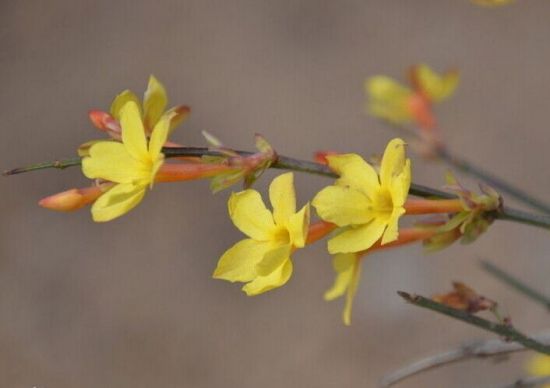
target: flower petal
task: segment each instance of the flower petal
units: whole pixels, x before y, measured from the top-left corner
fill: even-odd
[[[349,187],[335,186],[328,186],[321,190],[314,198],[312,203],[321,219],[342,226],[364,224],[368,222],[373,218],[372,207],[372,203],[369,198],[359,191]]]
[[[301,248],[305,246],[308,234],[310,215],[310,211],[309,204],[306,204],[299,212],[292,215],[290,217],[287,224],[287,228],[289,233],[291,243],[294,247]]]
[[[392,202],[394,207],[399,207],[403,206],[407,198],[410,187],[411,181],[411,172],[410,161],[411,160],[407,159],[401,173],[392,179],[392,181],[389,186],[389,190],[392,198]]]
[[[361,226],[345,228],[343,231],[332,238],[328,242],[328,249],[331,254],[341,253],[358,252],[363,251],[371,247],[382,235],[386,226],[384,222],[377,218],[375,218],[369,223]]]
[[[143,165],[131,157],[126,150],[123,144],[111,141],[104,141],[96,143],[89,148],[89,157],[82,158],[82,170],[85,176],[91,179],[99,178],[118,183],[130,183],[147,175],[147,171],[143,170]]]
[[[420,88],[431,101],[436,102],[440,102],[451,96],[457,88],[459,81],[459,72],[453,71],[440,75],[435,72],[428,66],[424,64],[420,64],[414,68],[414,75],[416,78]]]
[[[257,276],[256,271],[256,266],[264,257],[268,251],[273,250],[274,246],[271,242],[260,242],[250,239],[243,239],[235,244],[224,253],[218,262],[217,266],[213,274],[213,278],[227,280],[233,282],[237,281],[246,282],[252,280]]]
[[[126,213],[135,207],[143,199],[145,192],[145,187],[126,183],[117,185],[102,195],[98,199],[93,205],[91,209],[94,222],[105,222],[116,218]]]
[[[409,99],[414,93],[410,90],[389,77],[383,76],[376,76],[369,79],[365,82],[365,88],[369,98],[367,110],[371,115],[382,118],[395,123],[402,123],[412,120],[413,116],[408,106]]]
[[[279,268],[285,261],[289,260],[292,248],[291,244],[286,244],[281,246],[278,246],[267,252],[261,261],[257,263],[256,267],[256,271],[259,276],[269,276],[273,272]]]
[[[381,164],[380,173],[381,185],[387,187],[392,183],[393,178],[397,176],[403,172],[405,165],[405,142],[399,138],[395,138],[390,141],[386,147]]]
[[[155,126],[152,132],[149,143],[149,153],[151,160],[156,161],[160,155],[162,147],[163,147],[167,140],[170,128],[170,117],[166,116],[162,116]]]
[[[383,235],[381,243],[383,245],[390,242],[395,241],[398,237],[398,222],[400,217],[405,213],[405,209],[401,207],[394,208],[390,217],[387,223],[387,227]]]
[[[357,259],[357,255],[353,253],[347,253],[345,254],[338,254],[333,257],[333,267],[336,273],[336,278],[331,288],[325,292],[324,297],[325,300],[329,301],[341,296],[345,293],[349,286],[352,278],[354,264]]]
[[[270,201],[273,207],[273,217],[276,224],[282,226],[286,224],[290,216],[296,212],[296,198],[293,180],[293,172],[288,172],[275,178],[270,185],[269,192]]]
[[[531,375],[538,376],[545,376],[550,375],[550,355],[537,354],[530,359],[527,365],[527,370]]]
[[[267,241],[272,239],[275,232],[275,226],[271,212],[265,206],[260,195],[257,191],[249,189],[238,193],[232,193],[228,203],[229,215],[236,227],[248,236],[256,240],[263,241]]]
[[[143,161],[149,161],[149,156],[147,150],[147,143],[142,120],[140,114],[138,105],[134,102],[130,101],[123,106],[120,111],[120,119],[122,130],[122,141],[129,154],[135,159]]]
[[[353,302],[358,288],[361,273],[360,260],[356,260],[354,264],[350,283],[347,289],[345,305],[343,313],[343,320],[345,325],[349,326],[351,323],[351,318]]]
[[[363,192],[367,197],[373,190],[378,190],[380,186],[379,182],[378,175],[372,166],[366,162],[363,158],[356,154],[345,154],[341,155],[331,155],[327,156],[327,159],[331,168],[341,176],[336,182],[336,185],[343,186],[347,186]]]
[[[150,129],[154,127],[164,112],[168,100],[165,88],[152,74],[149,79],[148,86],[144,96],[143,107],[144,105],[144,118],[145,126]]]
[[[120,120],[120,112],[122,108],[127,102],[131,101],[135,103],[139,108],[140,102],[137,97],[134,93],[129,90],[125,90],[117,95],[113,101],[111,105],[110,112],[113,117],[117,120]]]
[[[249,283],[248,283],[242,288],[245,293],[249,296],[257,295],[270,290],[281,286],[285,284],[289,279],[292,273],[293,266],[291,260],[287,260],[278,268],[269,275],[267,276],[259,276]]]

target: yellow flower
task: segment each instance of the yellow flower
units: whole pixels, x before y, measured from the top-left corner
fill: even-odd
[[[89,156],[82,159],[82,169],[85,176],[92,179],[100,179],[116,183],[113,187],[99,197],[93,205],[91,210],[94,221],[99,222],[109,221],[126,213],[136,206],[142,199],[148,186],[151,186],[158,170],[164,162],[164,156],[161,152],[162,147],[166,141],[170,126],[170,116],[165,115],[157,121],[152,133],[148,144],[138,105],[133,101],[127,101],[121,108],[117,110],[122,128],[122,143],[111,141],[100,141],[93,144],[89,150]]]
[[[360,258],[358,254],[352,253],[341,253],[343,254],[338,254],[333,257],[333,267],[336,273],[336,278],[334,284],[324,295],[324,299],[328,301],[333,300],[345,294],[345,305],[342,316],[345,324],[350,326],[351,322],[352,305],[359,283],[361,270],[360,263]]]
[[[305,247],[309,222],[309,204],[305,205],[300,211],[296,212],[296,201],[292,173],[286,173],[274,179],[269,188],[270,201],[273,207],[272,213],[265,206],[259,193],[251,189],[232,194],[228,202],[229,215],[236,227],[249,237],[240,241],[226,251],[220,259],[212,277],[233,282],[248,282],[242,289],[248,295],[256,295],[281,286],[285,284],[291,276],[292,270],[291,254],[295,249]]]
[[[340,228],[338,233],[328,241],[328,249],[331,254],[360,252],[369,248],[382,237],[382,245],[398,238],[398,220],[405,212],[404,205],[411,181],[410,160],[405,158],[405,143],[400,139],[394,139],[388,143],[384,153],[379,174],[366,162],[359,155],[353,154],[335,155],[327,157],[330,167],[341,176],[334,185],[329,186],[320,191],[315,197],[312,202],[319,216],[324,220],[335,224]]]
[[[143,107],[138,97],[131,90],[125,90],[116,96],[111,105],[110,112],[113,118],[120,121],[121,117],[122,108],[130,101],[134,102],[139,108],[140,117],[142,117],[146,135],[150,134],[152,130],[162,117],[167,115],[171,117],[170,128],[173,128],[188,116],[189,110],[186,106],[177,106],[172,108],[165,112],[168,101],[167,93],[164,86],[152,74],[149,78],[147,90],[145,91],[143,99]]]
[[[459,79],[458,72],[452,71],[439,75],[428,66],[423,63],[412,67],[410,74],[412,87],[404,86],[387,76],[374,76],[365,81],[365,90],[368,96],[367,110],[369,114],[389,121],[395,124],[404,124],[409,122],[416,121],[424,126],[434,126],[431,109],[431,104],[441,102],[452,95],[458,85]]]
[[[385,76],[375,76],[368,79],[365,83],[365,88],[369,99],[367,109],[368,113],[372,115],[389,121],[396,124],[409,122],[413,120],[414,116],[409,104],[410,100],[414,95],[413,91],[397,82],[389,77]]]
[[[438,103],[450,97],[455,91],[459,82],[459,74],[455,71],[449,71],[441,75],[435,72],[428,66],[424,64],[420,64],[413,67],[411,72],[411,76],[415,85],[419,92],[424,94],[429,101]]]
[[[530,374],[534,376],[550,376],[550,356],[547,355],[537,354],[530,359],[527,365],[527,369]],[[550,384],[547,384],[541,387],[544,388],[550,388]]]

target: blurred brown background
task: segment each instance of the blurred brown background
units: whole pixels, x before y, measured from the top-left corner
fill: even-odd
[[[342,301],[326,303],[321,298],[334,276],[322,243],[294,255],[295,271],[290,283],[281,289],[250,299],[235,285],[209,279],[220,254],[241,237],[226,215],[227,191],[212,197],[205,182],[156,186],[136,210],[115,222],[94,225],[87,210],[67,215],[43,210],[35,204],[42,196],[87,184],[77,168],[64,171],[48,171],[0,179],[0,387],[18,388],[111,387],[374,387],[384,374],[416,358],[489,335],[449,319],[405,305],[394,293],[398,288],[430,295],[448,289],[452,280],[463,280],[500,302],[519,328],[533,332],[547,327],[548,315],[540,308],[487,276],[478,266],[477,258],[489,258],[550,294],[547,231],[499,222],[473,246],[456,246],[438,254],[424,255],[418,246],[373,255],[367,259],[350,329],[341,324]],[[280,152],[307,159],[318,148],[359,152],[367,156],[381,151],[394,133],[363,113],[363,79],[381,73],[400,78],[408,65],[425,61],[439,70],[454,66],[461,70],[462,82],[454,99],[436,108],[450,148],[542,197],[550,198],[548,152],[550,2],[543,0],[518,1],[515,5],[492,10],[475,7],[466,0],[220,1],[157,0],[153,1],[5,1],[0,2],[0,112],[2,120],[2,168],[72,156],[79,143],[100,137],[86,118],[89,108],[107,109],[115,94],[128,87],[141,95],[151,72],[166,84],[172,102],[192,105],[193,114],[173,138],[191,145],[203,145],[200,130],[209,130],[236,148],[251,148],[255,131],[264,134]],[[504,363],[468,362],[424,374],[404,382],[403,387],[484,387],[510,382],[521,375],[526,353]],[[445,166],[427,163],[413,155],[415,182],[441,186]],[[302,204],[329,181],[300,175],[296,185]],[[263,190],[270,179],[263,179],[257,187]]]

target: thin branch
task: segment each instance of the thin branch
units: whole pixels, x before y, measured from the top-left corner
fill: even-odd
[[[48,162],[40,163],[20,168],[13,169],[4,171],[3,174],[5,176],[14,175],[28,172],[41,170],[46,169],[64,169],[69,167],[81,165],[81,158],[72,158],[74,159],[57,160],[52,162]]]
[[[510,274],[504,271],[491,262],[484,260],[479,260],[482,268],[498,279],[534,301],[542,305],[547,309],[550,310],[550,298],[541,293]]]
[[[501,193],[513,198],[524,203],[534,209],[550,214],[550,205],[536,198],[522,190],[507,182],[501,178],[451,153],[446,148],[440,148],[436,151],[438,157],[450,165],[463,172],[472,176],[476,177],[485,182]]]
[[[539,386],[546,383],[550,383],[550,376],[532,376],[528,377],[525,377],[515,381],[514,383],[503,385],[498,388],[531,388]]]
[[[398,294],[406,301],[416,306],[422,307],[448,316],[462,321],[469,324],[494,333],[505,338],[510,341],[514,341],[519,343],[528,348],[544,354],[550,355],[550,345],[542,344],[521,333],[511,326],[503,323],[496,323],[468,313],[434,301],[419,295],[410,294],[399,290]]]
[[[271,168],[289,170],[301,172],[333,178],[339,177],[327,166],[316,162],[306,161],[279,155],[276,160],[272,163]],[[503,208],[490,214],[494,219],[506,220],[543,228],[550,229],[550,216],[537,215],[506,207]],[[163,149],[163,152],[167,158],[171,158],[187,156],[226,156],[225,154],[205,147],[168,147]],[[73,166],[80,165],[80,159],[75,159],[59,160],[54,162],[37,164],[27,167],[5,171],[3,175],[11,175],[18,174],[30,171],[52,168],[62,169]],[[409,193],[414,196],[432,198],[450,199],[457,198],[454,194],[412,183],[410,187]],[[244,151],[232,151],[242,156],[249,156],[254,154],[252,152]]]
[[[516,352],[528,350],[529,349],[517,343],[505,341],[501,339],[490,339],[492,340],[479,341],[468,344],[440,353],[429,356],[407,365],[385,376],[381,381],[380,385],[385,388],[394,385],[403,380],[426,371],[451,364],[472,359],[483,359],[491,357],[504,356]],[[542,344],[550,345],[550,332],[545,332],[531,336],[531,338]]]
[[[513,185],[503,179],[452,153],[445,147],[436,145],[433,149],[434,153],[438,158],[454,168],[464,173],[474,177],[488,184],[501,193],[520,201],[534,209],[541,211],[546,214],[550,214],[550,205]],[[393,129],[407,136],[411,135],[421,142],[424,141],[416,129],[408,126],[389,123],[384,120],[380,120],[384,125],[389,126]]]

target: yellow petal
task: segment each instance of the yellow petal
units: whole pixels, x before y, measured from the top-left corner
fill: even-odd
[[[164,115],[157,123],[154,128],[151,135],[149,143],[149,153],[151,160],[155,161],[159,157],[162,148],[166,142],[169,133],[170,127],[170,117]]]
[[[378,190],[380,186],[378,176],[373,167],[357,154],[345,154],[341,155],[334,155],[326,156],[330,166],[341,177],[337,180],[336,184],[340,186],[347,186],[363,192],[367,197],[373,190]]]
[[[353,302],[358,288],[361,273],[360,260],[355,260],[354,264],[350,283],[347,291],[345,305],[343,313],[343,320],[345,325],[349,326],[351,323],[351,318]]]
[[[342,226],[364,224],[368,222],[373,218],[372,203],[363,193],[349,187],[333,186],[328,186],[321,190],[313,199],[312,204],[315,208],[319,217],[326,221]]]
[[[381,101],[389,101],[387,102],[402,100],[412,95],[412,91],[391,78],[386,76],[375,76],[368,79],[365,84],[366,91],[370,98]]]
[[[105,140],[91,140],[80,145],[78,149],[77,150],[77,154],[82,158],[89,156],[89,150],[91,147],[93,145],[100,142],[105,142]]]
[[[246,282],[252,280],[257,276],[256,271],[256,266],[264,257],[268,251],[273,250],[274,246],[271,242],[260,242],[250,239],[245,239],[238,242],[226,251],[219,260],[213,275],[214,278],[227,280],[233,282],[237,281]]]
[[[411,181],[411,172],[410,161],[411,160],[407,159],[401,173],[395,177],[393,179],[388,189],[389,189],[391,195],[392,201],[394,207],[401,207],[405,202],[407,198],[410,187]]]
[[[293,268],[291,260],[287,260],[278,268],[269,275],[267,276],[259,276],[249,283],[248,283],[242,288],[245,293],[250,296],[257,295],[270,290],[281,286],[285,284],[289,279],[292,273],[292,268]]]
[[[390,78],[385,76],[376,76],[368,79],[365,83],[365,88],[369,98],[367,109],[369,113],[376,117],[379,117],[395,123],[402,123],[412,120],[413,116],[408,106],[408,103],[413,94],[411,90],[401,85],[397,82]]]
[[[428,66],[424,64],[422,64],[415,67],[415,75],[420,88],[432,102],[439,102],[451,96],[457,88],[459,81],[459,74],[455,71],[440,75],[435,72]]]
[[[292,248],[290,244],[286,244],[281,246],[278,246],[271,250],[266,253],[261,261],[257,263],[256,267],[256,271],[259,276],[269,276],[273,272],[279,268],[284,262],[290,259],[291,249]]]
[[[275,178],[270,185],[269,192],[270,201],[273,207],[273,217],[277,225],[285,225],[287,222],[290,216],[296,212],[296,198],[293,181],[293,172],[288,172]]]
[[[333,267],[336,273],[336,277],[334,283],[330,289],[325,292],[324,297],[325,300],[329,301],[341,296],[345,293],[349,286],[352,278],[354,264],[357,259],[357,255],[353,253],[348,253],[344,254],[338,254],[333,257]]]
[[[405,209],[401,207],[394,208],[390,217],[387,223],[387,227],[383,235],[381,242],[382,245],[393,241],[398,238],[398,222],[401,215],[405,214]]]
[[[146,176],[148,172],[144,170],[142,164],[131,157],[122,143],[106,141],[96,143],[89,148],[89,156],[82,159],[82,170],[85,176],[91,179],[95,179],[99,178],[118,183],[130,183]]]
[[[342,232],[331,238],[328,242],[328,249],[330,254],[357,252],[363,251],[371,247],[383,234],[386,224],[378,218],[374,218],[370,223],[356,227],[351,227],[345,228]]]
[[[399,138],[395,138],[390,141],[386,147],[381,164],[380,173],[380,179],[383,187],[387,187],[392,184],[392,179],[402,173],[405,166],[405,142]]]
[[[139,111],[138,105],[131,101],[123,106],[120,112],[121,117],[120,119],[122,130],[122,141],[128,153],[134,158],[138,160],[145,161],[149,161],[149,155],[147,151],[147,143],[142,120]]]
[[[294,247],[301,248],[305,246],[307,238],[309,226],[310,214],[309,204],[306,204],[299,212],[292,215],[288,220],[287,227],[291,243]]]
[[[529,361],[527,365],[527,369],[530,374],[536,376],[543,376],[550,375],[550,356],[546,355],[539,354],[532,357]]]
[[[249,189],[238,193],[232,193],[228,203],[229,215],[236,227],[249,237],[259,241],[267,241],[273,239],[274,234],[276,229],[271,212],[265,206],[260,195],[257,191]]]
[[[98,198],[93,205],[91,209],[94,222],[105,222],[116,218],[128,212],[136,206],[142,199],[145,193],[145,187],[133,185],[133,184],[126,183],[124,184],[118,184]]]
[[[144,96],[143,107],[144,105],[144,118],[145,126],[150,129],[154,127],[164,112],[168,99],[164,86],[152,75],[149,78],[148,86]]]
[[[111,105],[110,112],[115,119],[119,121],[120,119],[120,111],[125,104],[130,101],[134,102],[139,108],[140,102],[137,97],[134,93],[129,90],[125,90],[116,96]]]

